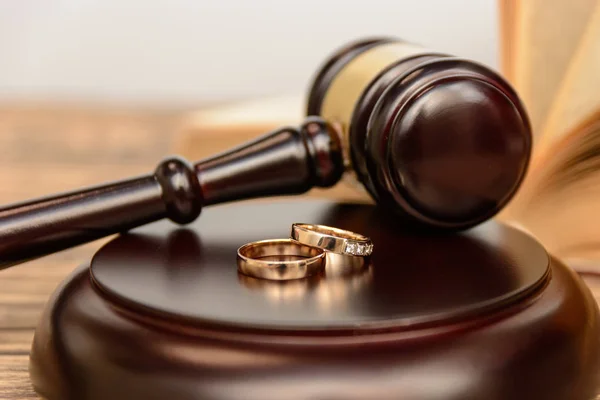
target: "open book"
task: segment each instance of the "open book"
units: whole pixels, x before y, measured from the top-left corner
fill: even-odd
[[[600,0],[563,1],[559,0],[499,0],[502,73],[513,84],[526,106],[531,120],[534,137],[534,154],[528,175],[520,191],[501,217],[522,226],[539,238],[550,251],[565,259],[600,260]]]
[[[501,36],[502,74],[513,84],[525,103],[531,118],[534,136],[534,154],[526,180],[515,198],[497,218],[518,226],[532,233],[554,254],[565,259],[600,260],[600,0],[565,1],[561,0],[499,0]],[[305,106],[302,96],[285,97],[253,100],[196,112],[188,115],[175,147],[176,151],[194,160],[220,152],[282,125],[296,125],[302,120]],[[330,190],[313,191],[309,194],[354,201],[370,201],[368,196],[347,184],[341,184]],[[600,261],[597,266],[600,273]]]

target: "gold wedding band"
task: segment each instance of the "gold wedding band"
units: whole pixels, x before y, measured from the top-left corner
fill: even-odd
[[[368,237],[346,230],[322,225],[310,224],[296,223],[292,225],[291,238],[298,242],[306,245],[320,248],[334,253],[351,256],[358,256],[367,257],[371,255],[373,250],[373,245],[371,241]]]
[[[322,249],[310,246],[288,239],[274,239],[249,243],[239,248],[237,257],[238,271],[242,274],[259,279],[282,280],[300,279],[323,272],[325,264],[325,253]]]

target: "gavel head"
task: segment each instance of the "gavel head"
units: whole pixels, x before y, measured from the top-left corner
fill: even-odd
[[[356,175],[377,202],[417,225],[451,230],[464,229],[491,218],[507,204],[517,190],[526,172],[530,157],[532,140],[527,115],[517,95],[507,82],[491,70],[474,62],[431,51],[408,43],[392,39],[373,39],[352,44],[335,53],[318,72],[309,93],[307,114],[320,116],[338,127],[347,164],[351,165]]]

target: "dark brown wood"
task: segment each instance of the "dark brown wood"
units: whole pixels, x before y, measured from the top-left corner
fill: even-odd
[[[531,149],[531,139],[526,115],[516,95],[502,79],[488,69],[467,61],[460,61],[433,54],[396,62],[387,70],[377,71],[377,77],[365,91],[351,119],[350,138],[351,157],[360,179],[378,202],[392,213],[419,227],[453,230],[464,229],[489,219],[505,205],[517,189],[525,173]],[[330,123],[310,116],[299,128],[284,128],[229,152],[192,165],[178,157],[169,158],[160,163],[153,174],[11,205],[0,209],[0,268],[12,265],[167,217],[181,225],[193,221],[207,205],[250,198],[303,193],[314,187],[331,187],[338,182],[344,171],[343,141]],[[309,95],[308,113],[320,112],[322,101],[331,83],[350,60],[367,50],[394,41],[390,39],[373,39],[350,45],[332,57],[319,72]]]
[[[374,207],[304,202],[269,202],[221,206],[185,230],[164,222],[152,224],[115,239],[97,253],[90,265],[82,265],[52,296],[35,335],[31,365],[34,388],[50,400],[151,399],[302,399],[325,398],[348,399],[501,399],[590,400],[596,392],[600,353],[598,309],[589,291],[575,274],[547,254],[535,240],[515,229],[491,222],[457,235],[419,235],[403,233]],[[361,273],[340,276],[328,271],[320,278],[285,283],[236,278],[235,248],[247,241],[287,235],[290,221],[332,224],[370,234],[376,247],[372,266]]]
[[[524,233],[491,223],[457,236],[440,235],[416,236],[400,229],[373,206],[324,204],[319,202],[291,203],[270,202],[217,208],[187,229],[173,229],[168,222],[152,224],[116,239],[101,249],[91,261],[91,275],[98,288],[136,308],[163,315],[176,315],[189,321],[230,324],[234,320],[243,328],[251,326],[273,329],[344,330],[354,334],[391,325],[441,324],[448,320],[481,314],[510,302],[515,302],[546,282],[549,262],[545,250]],[[276,282],[272,285],[246,278],[241,286],[236,267],[237,249],[246,243],[267,238],[287,238],[293,222],[321,223],[361,233],[371,238],[377,247],[370,268],[350,275],[339,279],[316,278],[293,282],[287,285]],[[269,287],[302,291],[302,296],[278,305],[270,295]],[[353,285],[352,295],[334,298],[334,290]],[[423,255],[423,242],[436,251],[432,254]],[[321,297],[332,293],[326,308]],[[521,269],[513,259],[528,267]],[[259,288],[250,291],[247,285]]]
[[[372,118],[373,111],[377,103],[381,98],[384,92],[392,83],[396,79],[404,74],[411,69],[420,64],[430,60],[440,58],[441,54],[426,54],[420,56],[399,60],[389,68],[382,71],[376,79],[371,83],[361,96],[356,106],[356,111],[353,116],[349,129],[350,153],[355,171],[359,179],[365,183],[372,195],[376,195],[376,189],[371,186],[365,156],[365,144],[367,139],[368,127],[369,122]]]
[[[169,133],[177,131],[177,114],[171,115],[156,112],[146,113],[142,112],[50,107],[46,106],[28,107],[0,107],[0,201],[7,203],[104,181],[120,176],[135,176],[150,170],[157,159],[168,154],[171,137]],[[103,240],[35,260],[15,268],[0,271],[0,362],[0,398],[14,400],[40,400],[31,387],[28,369],[29,355],[35,326],[39,321],[44,304],[56,286],[81,262],[90,258],[105,241]],[[232,142],[219,136],[208,136],[203,143],[202,156],[214,154],[225,149],[222,142]],[[334,189],[311,191],[309,196],[355,198],[348,186]],[[600,296],[600,279],[595,275],[585,273],[584,277],[598,300]],[[599,263],[589,263],[584,270],[597,272]],[[556,370],[559,375],[572,373],[570,369]],[[211,216],[212,211],[204,214],[200,220]],[[568,265],[578,268],[582,266],[574,263]],[[19,288],[18,294],[11,288]]]
[[[173,136],[181,127],[181,120],[188,112],[180,111],[106,109],[40,104],[36,105],[4,105],[0,107],[0,203],[5,204],[29,198],[39,197],[49,193],[64,192],[76,187],[85,187],[121,176],[138,176],[152,169],[157,160],[170,154]],[[0,398],[13,400],[40,399],[31,386],[28,370],[29,355],[35,327],[39,320],[45,303],[59,283],[84,260],[90,259],[107,239],[103,239],[25,263],[16,268],[0,270],[0,369]],[[227,149],[222,143],[231,142],[218,135],[206,138],[203,144],[203,157],[217,154]],[[341,194],[347,198],[353,191],[347,186],[334,189],[318,189],[310,191],[306,196],[335,198]]]
[[[87,189],[8,206],[0,210],[0,268],[9,266],[118,232],[146,223],[166,214],[164,205],[161,199],[161,187],[153,176],[149,176]]]
[[[465,229],[487,220],[499,212],[515,194],[526,174],[532,146],[531,130],[526,111],[514,90],[503,78],[490,69],[476,63],[427,50],[398,60],[379,72],[362,92],[347,127],[350,154],[357,177],[380,204],[416,227],[456,230]],[[344,68],[363,53],[394,42],[391,38],[356,43],[333,54],[315,79],[309,95],[308,113],[323,115],[322,104],[332,82]]]
[[[485,68],[468,61],[445,58],[440,58],[419,64],[391,83],[373,110],[372,122],[368,130],[369,141],[364,144],[364,153],[356,155],[366,163],[372,187],[376,189],[381,203],[394,205],[403,204],[402,211],[409,215],[410,219],[450,228],[473,226],[495,215],[514,195],[525,175],[530,157],[532,141],[527,117],[512,89],[497,75]],[[385,149],[381,145],[382,141],[387,144]]]
[[[339,141],[331,127],[322,120],[310,118],[299,128],[283,128],[231,151],[192,165],[177,157],[167,158],[158,165],[154,174],[16,204],[0,209],[0,268],[7,267],[32,259],[167,217],[180,224],[190,223],[199,215],[203,206],[229,201],[264,196],[304,193],[313,187],[330,187],[339,180],[344,170]]]

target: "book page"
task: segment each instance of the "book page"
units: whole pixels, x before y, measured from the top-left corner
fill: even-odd
[[[176,154],[180,154],[192,160],[208,157],[217,153],[228,150],[240,144],[283,126],[296,126],[303,120],[305,105],[303,96],[287,95],[288,96],[268,97],[234,102],[217,106],[201,109],[191,112],[181,119],[172,148]]]
[[[503,76],[509,81],[513,81],[514,75],[514,60],[513,60],[515,52],[515,34],[517,17],[518,5],[517,1],[513,0],[499,0],[498,3],[499,23],[500,37],[500,51],[501,71]]]
[[[514,14],[516,27],[514,36],[504,40],[513,40],[515,53],[512,59],[511,75],[509,79],[514,85],[526,106],[531,120],[535,144],[541,135],[545,133],[543,129],[553,101],[572,60],[579,43],[583,37],[594,10],[600,2],[596,0],[530,0],[524,1],[512,0],[517,3],[511,6],[518,9]]]
[[[575,132],[564,136],[555,146],[561,151],[545,154],[536,168],[525,183],[523,189],[528,195],[526,200],[522,200],[517,210],[513,209],[508,218],[510,222],[522,227],[538,238],[550,252],[560,257],[583,258],[588,254],[600,251],[600,172],[600,111],[581,126],[575,128]]]
[[[553,151],[550,147],[564,135],[572,131],[578,125],[600,109],[600,2],[598,2],[588,25],[583,39],[578,47],[561,86],[554,100],[548,120],[544,128],[543,140],[540,144],[540,151]]]

